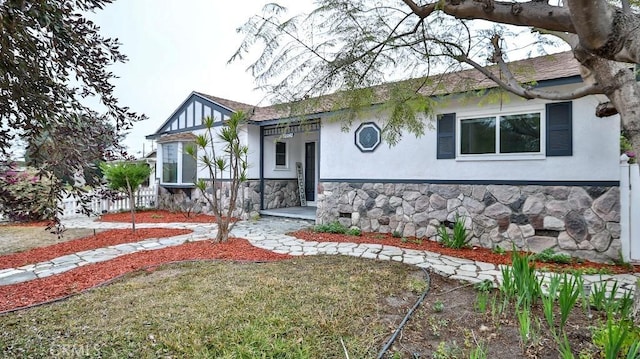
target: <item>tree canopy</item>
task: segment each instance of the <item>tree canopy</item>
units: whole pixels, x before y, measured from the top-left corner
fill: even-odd
[[[271,95],[274,102],[296,102],[343,90],[349,108],[360,108],[371,99],[370,87],[401,78],[425,79],[424,81],[394,82],[390,88],[390,96],[386,101],[392,114],[385,125],[385,132],[396,135],[405,129],[416,134],[422,134],[425,125],[415,116],[417,112],[431,112],[435,104],[429,101],[429,94],[420,93],[432,74],[473,67],[495,81],[501,88],[522,97],[561,100],[573,99],[594,94],[605,94],[610,101],[601,104],[597,114],[604,117],[619,112],[623,127],[636,150],[640,149],[640,92],[629,63],[640,63],[640,18],[627,0],[617,4],[604,0],[567,0],[560,2],[537,0],[513,2],[490,0],[390,0],[375,2],[363,0],[319,0],[310,14],[287,17],[285,8],[277,4],[266,5],[262,14],[253,16],[238,31],[246,36],[230,62],[241,59],[257,47],[261,54],[248,68],[261,88]],[[514,51],[527,51],[531,54],[546,52],[546,45],[555,45],[566,41],[583,68],[584,86],[566,93],[548,92],[518,82],[514,74],[517,70],[507,65],[508,55]],[[499,66],[500,77],[486,68],[489,64]]]
[[[126,193],[129,199],[129,204],[132,221],[132,229],[135,233],[135,209],[136,207],[135,194],[144,181],[148,178],[151,172],[151,168],[145,163],[137,163],[120,162],[116,163],[103,163],[99,166],[107,179],[109,188],[121,192]]]
[[[144,117],[119,104],[113,93],[114,85],[110,82],[116,77],[109,69],[110,65],[125,61],[126,57],[120,51],[117,39],[106,38],[100,34],[98,26],[86,18],[86,14],[100,10],[113,0],[53,0],[45,1],[23,0],[0,1],[0,86],[2,93],[0,97],[0,160],[7,160],[12,145],[21,138],[28,148],[27,165],[36,165],[44,172],[61,176],[80,173],[88,165],[123,152],[118,143],[120,135],[132,126],[132,122]],[[62,189],[61,181],[55,181],[55,188]]]

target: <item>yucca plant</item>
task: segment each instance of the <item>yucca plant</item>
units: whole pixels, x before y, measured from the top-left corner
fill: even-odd
[[[455,221],[453,227],[451,235],[446,226],[442,225],[438,228],[437,233],[441,243],[446,247],[454,249],[460,249],[466,247],[471,238],[470,237],[465,226],[465,218],[456,214]]]
[[[242,205],[243,197],[243,189],[241,185],[247,181],[248,157],[248,147],[241,142],[243,127],[246,122],[246,115],[241,111],[233,114],[218,129],[218,124],[210,116],[203,118],[204,133],[196,137],[194,145],[185,146],[185,153],[194,158],[199,165],[208,171],[208,180],[198,179],[196,186],[205,201],[209,204],[216,219],[217,229],[216,242],[223,242],[228,240],[230,233],[236,222],[233,217],[237,208],[243,215],[244,209]],[[223,191],[223,183],[228,185],[228,191]],[[227,174],[229,178],[224,178]]]

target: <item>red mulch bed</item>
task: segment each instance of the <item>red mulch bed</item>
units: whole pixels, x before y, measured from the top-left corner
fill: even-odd
[[[21,308],[62,298],[88,289],[109,281],[126,273],[145,268],[148,271],[153,271],[156,266],[169,262],[192,260],[209,260],[260,261],[273,261],[291,258],[289,255],[279,254],[252,246],[246,239],[231,239],[227,242],[214,244],[210,241],[202,241],[186,243],[182,245],[155,250],[138,252],[122,256],[108,261],[85,266],[57,275],[16,284],[0,287],[0,312]]]
[[[365,232],[360,236],[351,236],[342,234],[322,233],[309,230],[300,230],[288,234],[297,238],[308,241],[327,242],[344,242],[378,244],[387,245],[410,249],[425,250],[449,256],[496,264],[511,264],[511,258],[510,251],[505,254],[494,253],[490,249],[479,247],[475,247],[459,249],[453,249],[443,246],[438,242],[425,239],[419,240],[415,238],[409,238],[404,242],[399,238],[394,237],[390,234]],[[587,260],[568,264],[562,264],[538,262],[535,264],[537,268],[546,268],[550,270],[557,271],[576,269],[585,269],[592,268],[596,270],[601,270],[603,269],[615,274],[640,272],[640,266],[632,266],[612,265],[587,261]]]
[[[61,256],[78,252],[110,246],[125,243],[138,242],[146,239],[168,237],[191,233],[191,230],[181,229],[173,229],[151,228],[149,229],[137,229],[135,234],[129,229],[116,229],[99,232],[94,236],[90,236],[55,244],[49,246],[36,248],[22,252],[0,256],[0,269],[13,268],[49,260]]]
[[[148,211],[144,211],[136,212],[135,217],[136,223],[171,223],[175,222],[190,223],[215,223],[216,219],[214,216],[200,213],[194,213],[188,214],[185,212],[171,212],[164,210],[150,210]],[[130,212],[123,212],[119,213],[109,213],[101,215],[99,220],[105,222],[131,222],[131,216]]]

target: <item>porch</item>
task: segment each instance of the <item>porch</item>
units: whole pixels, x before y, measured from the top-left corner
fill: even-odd
[[[259,211],[260,215],[265,216],[269,216],[298,219],[310,220],[315,222],[316,218],[316,211],[317,207],[313,206],[308,206],[302,207],[298,206],[296,207],[290,207],[273,209],[263,210]]]

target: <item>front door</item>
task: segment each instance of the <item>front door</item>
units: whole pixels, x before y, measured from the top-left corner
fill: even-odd
[[[315,190],[316,186],[315,182],[316,174],[316,155],[315,142],[306,142],[305,145],[305,195],[307,201],[311,202],[315,201]]]

